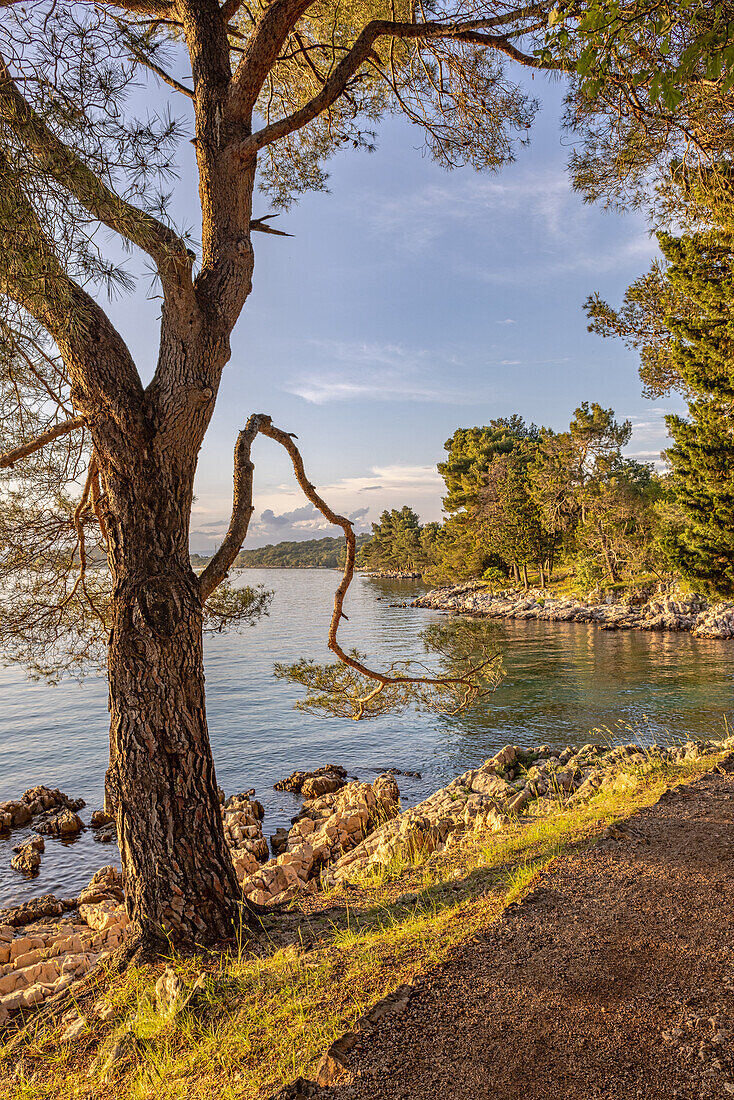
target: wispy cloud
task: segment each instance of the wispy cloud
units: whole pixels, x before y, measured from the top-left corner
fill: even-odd
[[[564,170],[530,170],[500,179],[453,176],[450,185],[428,185],[416,193],[395,195],[389,201],[361,202],[359,212],[373,234],[387,237],[409,255],[427,251],[448,237],[461,241],[461,234],[471,234],[472,241],[486,241],[486,249],[453,247],[450,260],[456,273],[490,284],[532,285],[573,273],[603,273],[643,265],[657,252],[654,242],[637,217],[616,220],[614,240],[609,241],[605,222],[600,222],[598,209],[590,209],[573,190]],[[510,318],[495,323],[509,324],[516,323]]]
[[[286,391],[316,405],[354,400],[439,402],[460,404],[475,403],[479,397],[468,376],[463,389],[453,383],[459,369],[465,366],[457,356],[434,349],[410,347],[391,343],[335,341],[311,341],[311,351],[321,366],[304,369],[302,373],[287,380],[283,386]],[[493,393],[487,386],[486,391],[479,399],[489,400]]]
[[[388,201],[382,194],[379,202],[367,201],[364,195],[357,208],[359,216],[364,218],[373,232],[399,240],[402,247],[419,252],[443,235],[455,232],[458,225],[466,225],[475,233],[486,231],[488,212],[504,214],[515,211],[538,220],[548,234],[558,235],[564,227],[564,212],[571,190],[565,172],[552,172],[541,174],[527,174],[512,181],[464,176],[452,177],[451,183],[427,185],[416,193],[398,194]]]

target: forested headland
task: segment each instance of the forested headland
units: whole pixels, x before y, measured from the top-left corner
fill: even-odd
[[[248,550],[241,550],[235,562],[235,568],[340,568],[344,565],[346,549],[344,539],[336,537],[325,537],[318,539],[310,539],[302,541],[286,541]],[[358,547],[363,545],[370,536],[364,535],[357,536]]]

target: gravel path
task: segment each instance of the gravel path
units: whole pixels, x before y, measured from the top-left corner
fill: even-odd
[[[337,1100],[645,1100],[734,1097],[734,775],[719,773],[668,793],[583,854],[561,858],[542,875],[530,897],[416,983],[409,998],[363,1033],[346,1056],[349,1071],[317,1091],[291,1092]]]

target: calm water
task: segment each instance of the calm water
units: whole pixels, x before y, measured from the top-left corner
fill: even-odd
[[[454,719],[410,714],[367,722],[318,718],[292,709],[299,690],[272,677],[273,661],[325,656],[324,644],[337,574],[326,570],[247,570],[243,578],[248,584],[262,583],[275,592],[270,616],[244,633],[212,637],[206,643],[208,714],[219,783],[229,793],[254,787],[266,808],[265,831],[269,834],[295,814],[299,800],[271,789],[274,782],[293,770],[334,761],[367,781],[387,766],[422,772],[421,780],[399,777],[404,805],[412,804],[507,742],[523,744],[584,742],[594,728],[629,722],[649,741],[667,731],[677,736],[720,734],[734,712],[734,642],[696,640],[684,635],[602,631],[583,624],[512,622],[492,624],[508,675],[494,696],[473,713]],[[18,669],[0,669],[0,800],[19,796],[27,787],[41,782],[86,799],[85,820],[101,803],[107,752],[107,695],[101,679],[52,687],[28,682]],[[380,582],[358,576],[352,588],[342,640],[368,654],[376,662],[420,651],[419,632],[440,613],[391,605],[409,600],[422,589],[412,582]],[[22,829],[0,843],[0,906],[46,892],[70,896],[85,884],[95,869],[117,856],[114,847],[95,843],[88,831],[70,846],[48,839],[40,876],[28,881],[10,868],[11,846],[24,838]]]

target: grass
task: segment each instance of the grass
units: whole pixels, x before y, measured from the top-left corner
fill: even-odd
[[[609,825],[656,801],[667,786],[687,781],[710,769],[718,758],[710,757],[672,767],[651,761],[643,767],[626,769],[635,782],[625,791],[604,790],[590,800],[496,834],[473,835],[439,855],[416,851],[364,876],[352,888],[341,887],[309,903],[312,910],[287,914],[291,943],[276,942],[277,926],[272,920],[256,955],[241,949],[200,959],[171,958],[188,989],[203,969],[205,983],[185,1007],[171,1015],[157,1012],[153,987],[161,968],[134,969],[102,991],[113,1012],[104,1024],[90,1015],[90,1030],[72,1043],[63,1043],[59,1030],[34,1028],[32,1018],[22,1044],[0,1051],[0,1094],[7,1100],[47,1100],[76,1097],[122,1100],[256,1100],[310,1070],[329,1044],[390,991],[443,961],[458,946],[497,919],[506,906],[522,899],[537,877],[556,857],[579,851]],[[99,1072],[114,1047],[120,1058],[106,1083]]]

